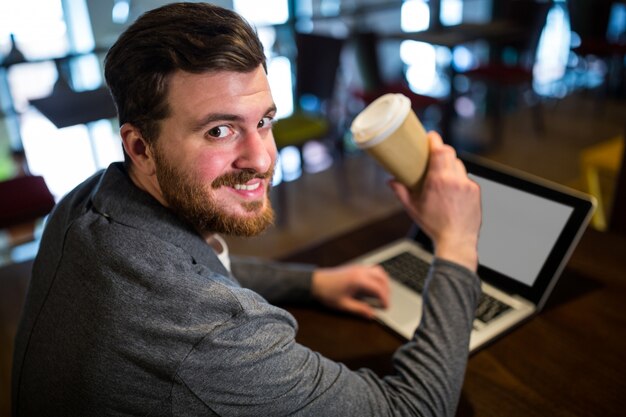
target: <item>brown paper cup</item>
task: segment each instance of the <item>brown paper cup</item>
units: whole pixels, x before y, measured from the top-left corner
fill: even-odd
[[[426,132],[411,108],[409,99],[401,94],[386,94],[373,102],[356,117],[351,127],[353,138],[357,146],[367,152],[394,177],[409,188],[419,189],[428,162],[429,146]]]

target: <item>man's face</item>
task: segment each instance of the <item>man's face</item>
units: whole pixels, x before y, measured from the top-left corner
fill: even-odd
[[[268,196],[276,157],[276,148],[271,129],[272,119],[275,115],[275,107],[264,70],[261,66],[249,73],[221,72],[197,74],[178,72],[172,76],[169,84],[168,101],[171,111],[170,116],[161,122],[161,132],[153,151],[156,167],[156,175],[162,198],[168,206],[189,222],[203,235],[215,232],[243,236],[251,236],[259,233],[273,222],[273,213]]]

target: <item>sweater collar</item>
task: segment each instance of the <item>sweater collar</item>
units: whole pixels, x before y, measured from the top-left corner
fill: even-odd
[[[189,253],[196,262],[209,266],[213,269],[219,268],[219,272],[225,275],[229,275],[213,250],[192,227],[169,209],[165,207],[148,193],[140,189],[133,183],[121,162],[117,162],[110,165],[102,174],[100,180],[91,194],[91,200],[93,208],[105,217],[127,226],[143,230],[171,243]]]

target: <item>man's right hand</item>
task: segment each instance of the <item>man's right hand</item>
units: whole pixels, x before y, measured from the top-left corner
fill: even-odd
[[[428,132],[430,148],[429,163],[423,185],[419,191],[412,191],[393,179],[389,184],[411,217],[417,224],[432,240],[435,246],[435,255],[440,258],[455,262],[476,272],[478,260],[477,248],[478,236],[482,217],[479,186],[469,178],[464,165],[457,157],[454,148],[444,144],[440,136],[435,132]]]

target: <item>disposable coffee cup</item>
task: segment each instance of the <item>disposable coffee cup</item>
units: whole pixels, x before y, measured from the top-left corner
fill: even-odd
[[[370,155],[388,172],[400,182],[412,189],[419,189],[428,162],[429,146],[426,131],[411,108],[411,103],[408,97],[401,94],[385,94],[374,101],[358,114],[351,126],[351,130],[354,142],[359,148],[364,150]]]

